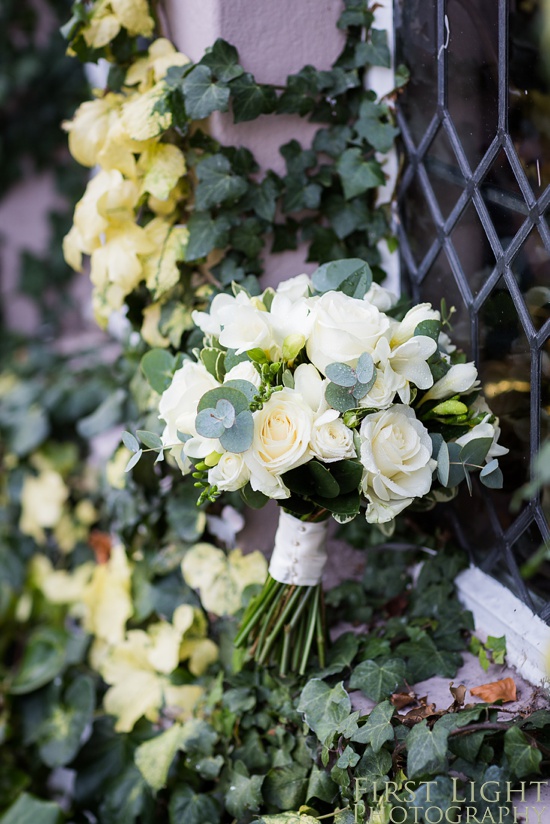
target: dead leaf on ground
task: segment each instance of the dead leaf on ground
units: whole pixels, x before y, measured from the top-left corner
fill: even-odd
[[[402,722],[407,726],[412,726],[418,723],[424,719],[434,715],[440,716],[442,714],[436,710],[436,705],[432,703],[433,704],[424,704],[407,712],[402,719]]]
[[[516,686],[514,680],[510,677],[507,678],[471,688],[470,691],[471,695],[477,696],[487,703],[493,703],[500,700],[504,702],[508,702],[515,701],[517,696],[516,691]]]
[[[454,682],[450,682],[449,688],[454,700],[452,707],[451,706],[450,711],[455,711],[463,706],[465,700],[467,689],[465,685],[461,684],[457,687],[454,687]]]
[[[417,700],[414,691],[408,692],[400,692],[392,694],[390,700],[393,705],[399,710],[413,703]]]

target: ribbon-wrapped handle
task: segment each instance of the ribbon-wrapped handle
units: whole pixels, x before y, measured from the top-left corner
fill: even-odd
[[[327,538],[328,520],[313,522],[303,521],[282,510],[279,515],[279,523],[275,538],[275,543],[269,567],[269,573],[277,582],[301,586],[314,586],[320,583],[327,558],[326,542]]]

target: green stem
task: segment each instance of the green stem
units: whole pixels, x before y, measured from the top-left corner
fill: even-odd
[[[265,646],[259,659],[260,664],[264,663],[287,617],[293,608],[297,600],[300,598],[301,594],[300,588],[297,587],[292,593],[278,618],[272,631],[266,640]]]
[[[258,660],[262,650],[262,646],[269,627],[277,609],[280,608],[280,602],[279,598],[275,598],[270,607],[262,623],[259,635],[257,641],[256,651],[254,656],[256,660]],[[281,583],[279,593],[284,589],[285,585]]]
[[[320,585],[316,588],[314,604],[308,621],[306,637],[302,659],[299,671],[299,675],[304,675],[307,665],[315,630],[317,614],[319,607],[319,591]]]
[[[269,576],[263,590],[256,598],[252,600],[243,617],[243,623],[239,632],[234,641],[234,645],[238,648],[244,644],[250,632],[262,618],[265,613],[266,608],[270,605],[281,589],[283,585]]]
[[[306,617],[304,616],[298,625],[297,637],[292,656],[291,666],[293,673],[297,671],[301,657],[302,650],[306,633],[307,623]]]
[[[316,638],[320,668],[325,668],[325,649],[324,624],[322,610],[322,608],[319,608],[316,613]],[[319,584],[319,590],[321,588]]]

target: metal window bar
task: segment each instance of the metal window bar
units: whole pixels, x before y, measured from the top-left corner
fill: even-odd
[[[541,375],[541,355],[543,346],[550,336],[550,317],[537,331],[511,266],[532,232],[538,231],[546,250],[550,251],[550,230],[543,215],[550,204],[550,185],[536,198],[517,154],[509,130],[509,36],[510,0],[498,0],[498,114],[496,134],[477,166],[472,169],[449,108],[448,91],[449,56],[447,47],[451,36],[447,16],[447,0],[431,0],[435,14],[437,39],[432,68],[437,74],[437,104],[435,112],[421,137],[415,140],[403,107],[397,104],[397,118],[401,133],[401,147],[404,163],[398,194],[397,231],[401,251],[403,276],[416,299],[422,298],[424,280],[439,254],[445,255],[469,315],[471,354],[478,363],[480,351],[480,317],[484,304],[502,278],[510,294],[530,350],[530,432],[529,455],[531,475],[533,460],[540,447]],[[476,561],[485,572],[498,575],[544,620],[550,624],[550,601],[534,597],[520,572],[513,550],[514,544],[535,524],[544,542],[550,541],[550,530],[539,498],[530,501],[505,529],[502,525],[491,497],[479,484],[475,494],[483,496],[486,514],[496,536],[494,544]],[[473,293],[451,235],[468,206],[473,203],[496,262],[477,294]],[[432,242],[421,260],[415,260],[404,218],[404,206],[412,181],[418,185],[426,201],[433,231]],[[484,179],[503,149],[521,193],[502,193]],[[488,212],[487,202],[505,206],[523,223],[505,247]],[[429,177],[464,187],[448,217],[444,218]],[[427,154],[440,129],[444,133],[455,155],[456,165],[437,160]],[[395,0],[396,41],[398,45],[411,34],[404,29],[404,7],[411,0]],[[456,538],[472,552],[468,537],[455,512]],[[474,0],[482,12],[487,0]],[[415,64],[408,66],[414,76]],[[428,6],[430,0],[420,0]]]

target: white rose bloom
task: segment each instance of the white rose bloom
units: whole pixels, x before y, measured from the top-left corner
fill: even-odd
[[[175,372],[170,385],[162,394],[159,404],[159,418],[167,422],[162,438],[164,445],[173,445],[178,443],[178,432],[191,435],[196,435],[195,424],[198,404],[202,396],[208,391],[220,387],[219,382],[210,374],[202,363],[186,360],[181,368]]]
[[[337,410],[329,409],[314,421],[311,437],[310,446],[313,455],[326,463],[357,457],[353,439],[353,432],[343,422]]]
[[[379,365],[377,371],[375,382],[367,394],[359,402],[359,407],[366,408],[384,409],[389,407],[392,403],[396,393],[399,388],[403,388],[403,382],[401,377],[394,372],[391,368],[385,369]]]
[[[309,448],[313,422],[313,411],[297,391],[286,388],[273,394],[263,408],[254,414],[254,439],[251,449],[253,456],[261,466],[271,474],[278,476],[305,463],[311,456]]]
[[[365,301],[352,298],[340,292],[331,291],[324,294],[313,304],[313,322],[309,339],[307,343],[307,354],[312,363],[324,374],[327,365],[333,362],[341,362],[354,367],[363,352],[372,353],[381,336],[389,329],[390,320],[374,306]]]
[[[483,421],[475,426],[468,432],[462,436],[456,439],[456,443],[462,446],[473,440],[481,438],[492,438],[492,444],[486,456],[485,460],[486,464],[492,460],[508,453],[509,449],[499,444],[498,439],[501,431],[498,422],[495,424],[490,423],[488,419],[491,415],[487,415]]]
[[[406,314],[402,321],[393,328],[391,340],[392,349],[407,341],[414,336],[415,329],[421,321],[431,320],[435,320],[439,321],[441,319],[440,312],[432,308],[431,304],[427,303],[423,303],[412,307]]]
[[[220,491],[235,491],[245,486],[250,477],[250,472],[245,462],[242,454],[237,454],[226,451],[221,457],[217,465],[210,469],[208,473],[208,480],[211,485],[216,485]]]
[[[309,275],[305,274],[300,274],[300,275],[290,278],[280,283],[276,288],[276,294],[283,295],[294,302],[300,298],[309,296],[312,285]]]
[[[435,383],[422,399],[422,403],[428,400],[441,400],[452,397],[454,395],[468,393],[478,388],[479,382],[477,379],[477,370],[473,362],[463,364],[454,364],[449,370],[440,380]]]
[[[325,390],[328,380],[324,379],[314,365],[305,363],[299,365],[294,372],[295,389],[309,405],[314,412],[318,413],[328,406],[325,400]]]
[[[390,521],[416,498],[426,495],[431,487],[433,470],[437,463],[431,458],[432,443],[427,430],[409,406],[396,405],[390,409],[365,416],[360,428],[361,448],[360,459],[365,469],[362,481],[362,489],[368,500],[366,518],[369,523],[384,523]]]
[[[261,384],[261,378],[259,373],[251,361],[242,361],[230,369],[226,374],[224,378],[224,383],[230,380],[245,380],[250,382],[257,388],[259,388]]]
[[[385,312],[392,308],[398,301],[398,297],[394,293],[374,282],[373,282],[363,299],[373,305],[381,311]]]

